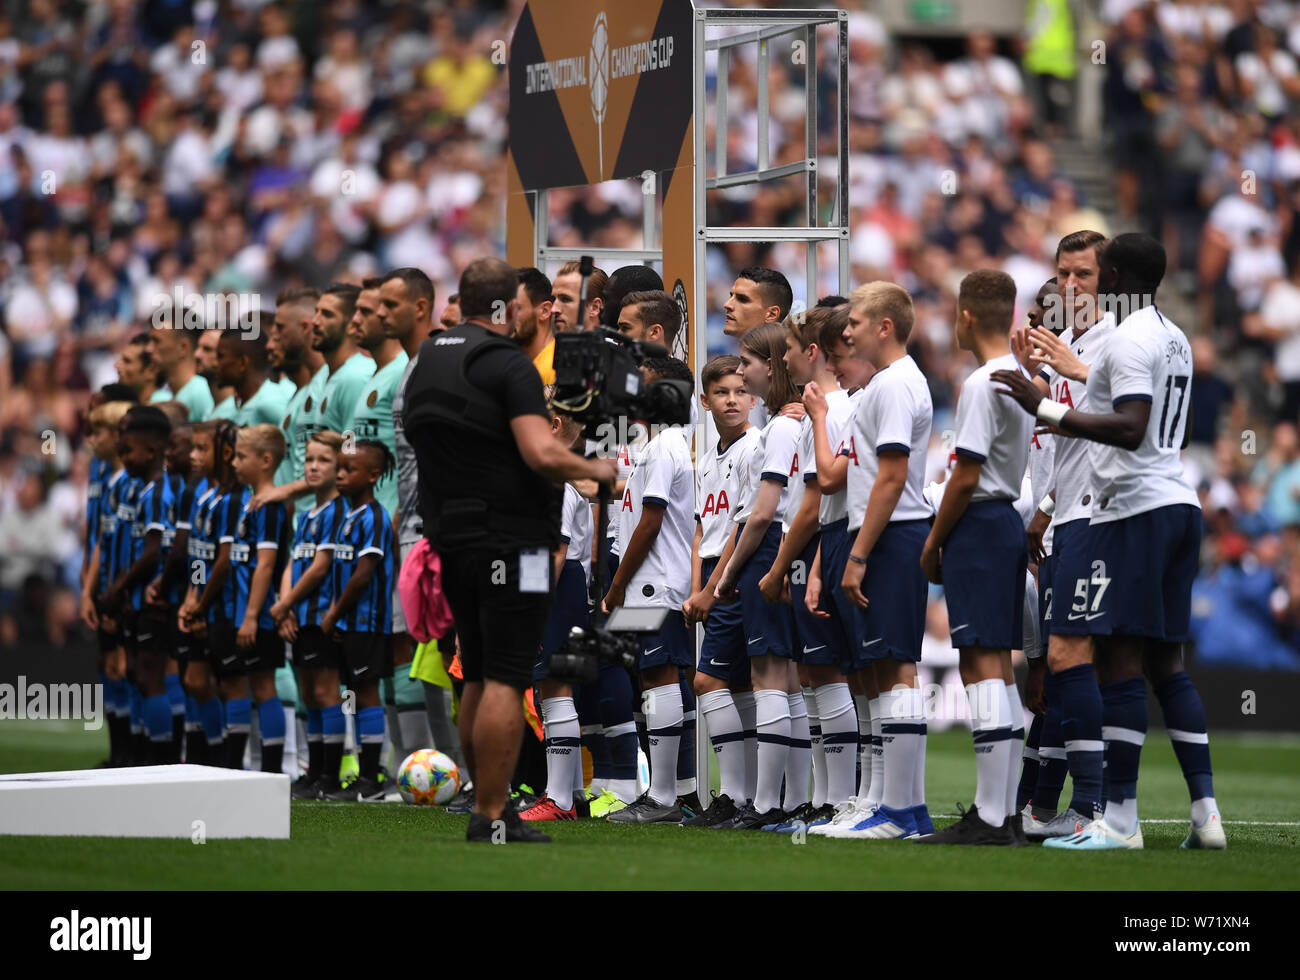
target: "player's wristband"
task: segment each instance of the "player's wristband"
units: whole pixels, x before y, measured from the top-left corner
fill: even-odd
[[[1040,502],[1037,509],[1049,517],[1054,514],[1055,501],[1049,492]]]
[[[867,560],[868,559],[851,554],[848,555],[848,560],[858,564],[865,565],[867,564]]]
[[[1059,426],[1068,409],[1067,405],[1044,398],[1038,405],[1036,416],[1038,420],[1052,426]]]

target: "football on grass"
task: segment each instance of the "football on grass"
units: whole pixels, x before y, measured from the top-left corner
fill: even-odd
[[[457,794],[461,785],[461,775],[455,762],[445,754],[433,749],[421,749],[412,753],[403,761],[397,776],[397,784],[402,799],[408,803],[418,805],[445,805]]]

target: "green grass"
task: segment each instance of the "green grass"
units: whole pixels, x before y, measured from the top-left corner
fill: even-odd
[[[1176,848],[1185,833],[1186,791],[1168,740],[1157,730],[1145,748],[1140,788],[1143,820],[1175,819],[1177,823],[1144,823],[1146,851],[1069,855],[1040,848],[1006,849],[923,848],[904,842],[855,842],[812,838],[802,845],[773,835],[689,831],[673,826],[619,826],[596,821],[550,826],[556,842],[548,847],[468,845],[463,839],[465,818],[446,815],[439,809],[389,805],[293,803],[291,841],[176,841],[0,836],[0,889],[387,889],[391,888],[724,889],[1294,889],[1300,881],[1300,826],[1247,825],[1236,821],[1279,823],[1300,821],[1300,740],[1293,737],[1220,735],[1213,741],[1218,799],[1228,824],[1229,850],[1222,853],[1184,852]],[[51,723],[0,723],[0,773],[91,766],[106,753],[105,735]],[[928,793],[933,813],[955,813],[955,801],[968,802],[973,792],[974,768],[968,734],[958,731],[932,735],[928,752]]]

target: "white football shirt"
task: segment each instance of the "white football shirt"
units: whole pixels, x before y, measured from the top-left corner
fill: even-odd
[[[788,491],[782,522],[783,533],[789,532],[791,522],[802,504],[807,482],[816,482],[815,451],[811,419],[805,415],[799,422],[798,436],[792,468],[797,468],[799,473],[792,473],[789,478]]]
[[[770,420],[761,432],[759,445],[750,463],[749,476],[742,501],[733,519],[738,523],[745,521],[752,512],[758,493],[760,483],[766,478],[780,483],[783,489],[773,520],[783,520],[789,497],[789,482],[792,477],[800,477],[799,469],[795,464],[800,427],[800,423],[790,418],[778,415]]]
[[[842,389],[836,389],[826,393],[828,408],[825,422],[828,442],[833,459],[838,456],[846,440],[850,439],[853,414],[857,399],[865,389],[861,389],[852,395]],[[822,494],[819,510],[819,525],[823,527],[847,517],[847,487],[832,495]],[[815,475],[817,460],[813,451],[804,472],[809,472],[809,466]]]
[[[1184,479],[1180,453],[1187,424],[1192,368],[1191,349],[1183,332],[1153,305],[1137,310],[1122,321],[1090,370],[1089,383],[1090,399],[1099,412],[1110,412],[1129,399],[1151,402],[1149,423],[1138,450],[1132,451],[1088,441],[1088,457],[1093,476],[1092,523],[1101,523],[1119,520],[1162,507],[1183,504],[1200,507],[1196,493]]]
[[[617,480],[622,483],[629,479],[639,453],[643,450],[646,443],[646,434],[639,425],[630,426],[628,433],[634,440],[630,443],[621,443],[616,446],[615,458],[618,466]],[[616,533],[617,521],[610,519],[607,529],[607,538],[612,542],[611,550],[614,555],[619,555]],[[594,440],[588,440],[588,456],[595,455],[601,447],[600,443]]]
[[[625,603],[630,607],[678,607],[689,597],[691,582],[691,552],[694,535],[694,475],[687,430],[681,427],[665,427],[647,444],[637,459],[616,512],[616,547],[620,556],[624,553],[641,518],[644,502],[656,503],[667,508],[660,532],[642,564],[627,585]]]
[[[933,513],[923,495],[926,459],[933,418],[933,407],[926,379],[913,359],[906,355],[873,375],[854,409],[853,434],[858,473],[848,500],[849,526],[851,531],[862,527],[870,493],[879,470],[878,454],[888,449],[908,453],[908,476],[902,494],[890,518],[891,522],[928,518]],[[850,473],[855,468],[851,460]]]
[[[991,360],[975,370],[962,385],[956,411],[955,453],[982,463],[978,483],[970,499],[972,503],[994,499],[1005,499],[1013,502],[1020,496],[1035,420],[1008,396],[996,393],[999,386],[990,379],[991,372],[1002,370],[1023,371],[1013,354],[1009,353]]]
[[[1035,433],[1031,436],[1029,456],[1029,478],[1035,506],[1054,488],[1053,472],[1055,452],[1055,436],[1049,432]],[[1043,535],[1043,546],[1046,553],[1050,556],[1056,521],[1054,516]],[[1032,521],[1033,514],[1029,516]]]
[[[748,464],[759,444],[761,432],[751,426],[735,440],[724,448],[719,443],[712,449],[705,452],[697,467],[696,502],[696,518],[700,522],[702,531],[700,554],[703,559],[720,557],[734,528],[733,513],[738,506],[743,489],[748,484],[749,472]]]
[[[586,579],[590,582],[592,545],[594,534],[594,523],[590,501],[584,498],[572,484],[565,483],[561,519],[561,538],[567,544],[566,559],[579,561],[582,565]]]
[[[1057,441],[1051,487],[1056,491],[1056,506],[1052,522],[1059,526],[1078,519],[1088,519],[1092,508],[1091,466],[1088,459],[1090,442],[1084,439],[1064,438]],[[1076,336],[1072,330],[1062,335],[1062,339],[1085,364],[1094,364],[1115,332],[1114,316],[1109,312],[1084,333]],[[1082,412],[1109,412],[1109,408],[1094,406],[1088,396],[1088,385],[1065,377],[1054,370],[1048,369],[1040,374],[1049,384],[1049,398]]]

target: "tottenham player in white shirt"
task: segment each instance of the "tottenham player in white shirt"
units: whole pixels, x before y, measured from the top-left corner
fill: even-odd
[[[1035,838],[1064,837],[1079,831],[1100,810],[1102,793],[1102,699],[1093,668],[1093,647],[1083,613],[1075,609],[1070,587],[1080,577],[1086,578],[1089,559],[1087,537],[1093,498],[1087,441],[1062,437],[1055,446],[1050,491],[1042,497],[1028,529],[1030,548],[1049,525],[1053,530],[1053,555],[1045,582],[1040,577],[1039,588],[1047,610],[1046,634],[1053,689],[1061,704],[1064,742],[1073,789],[1070,805],[1045,826],[1033,827]],[[1107,241],[1099,232],[1085,230],[1065,236],[1057,247],[1058,282],[1063,294],[1060,309],[1069,326],[1059,341],[1089,362],[1099,356],[1115,330],[1114,316],[1101,313],[1097,297],[1099,257]],[[1031,337],[1017,330],[1012,343],[1023,366],[1039,372],[1032,382],[1041,393],[1071,407],[1088,410],[1088,391],[1082,380],[1066,377],[1049,364],[1035,363]],[[1048,332],[1040,326],[1031,336],[1039,337]]]
[[[521,819],[533,821],[578,819],[579,811],[575,797],[583,796],[580,723],[572,684],[549,679],[550,658],[564,643],[573,627],[589,626],[587,596],[590,573],[594,528],[590,506],[572,483],[565,483],[561,514],[561,546],[552,554],[555,571],[555,600],[548,620],[534,674],[545,737],[547,783],[544,795],[532,806],[520,812]],[[581,425],[570,417],[551,412],[551,434],[566,448],[573,448],[581,442]],[[555,389],[549,385],[546,392],[549,401]]]
[[[741,269],[731,287],[729,297],[723,308],[725,334],[738,340],[754,329],[765,324],[785,322],[793,303],[793,293],[787,278],[777,270],[756,266]],[[757,399],[751,414],[751,423],[760,428],[764,427],[770,418],[762,399]]]
[[[1108,792],[1105,813],[1074,835],[1047,841],[1048,845],[1078,850],[1143,847],[1136,802],[1138,768],[1148,722],[1144,673],[1157,694],[1191,797],[1191,826],[1183,847],[1221,849],[1227,845],[1214,795],[1205,713],[1198,693],[1183,669],[1181,646],[1188,638],[1191,590],[1200,558],[1201,516],[1197,495],[1183,477],[1180,453],[1188,429],[1187,406],[1192,370],[1190,346],[1181,330],[1158,310],[1153,299],[1165,271],[1165,251],[1158,241],[1143,234],[1124,234],[1111,241],[1101,255],[1099,292],[1113,301],[1119,326],[1091,367],[1061,365],[1061,370],[1086,378],[1091,405],[1111,412],[1083,412],[1046,398],[1037,388],[1005,373],[995,377],[1026,410],[1071,436],[1088,440],[1094,496],[1088,534],[1088,566],[1070,589],[1072,611],[1078,611],[1097,642],[1097,669],[1101,683]]]
[[[1011,651],[1023,642],[1024,589],[1028,558],[1024,527],[1013,505],[1021,492],[1034,422],[1022,413],[1009,412],[1006,400],[997,395],[992,372],[1022,372],[1009,344],[1016,294],[1014,281],[1001,270],[978,270],[965,276],[959,290],[955,331],[959,346],[974,353],[979,366],[962,385],[956,412],[955,464],[921,555],[921,564],[929,581],[944,585],[953,644],[959,651],[961,676],[967,690],[977,766],[975,803],[956,824],[919,839],[920,843],[1021,845],[1018,819],[1011,821],[1020,752],[1012,733],[1024,723],[1011,669]]]
[[[807,416],[801,421],[796,462],[802,473],[792,484],[784,521],[786,533],[774,562],[759,584],[767,602],[779,602],[787,589],[795,622],[794,653],[802,691],[791,697],[792,743],[783,808],[791,815],[783,823],[765,828],[786,833],[829,822],[837,804],[852,794],[856,753],[845,750],[850,740],[856,748],[856,721],[851,694],[844,677],[852,653],[830,621],[811,612],[806,605],[807,581],[819,550],[822,495],[819,485],[812,419]],[[817,385],[837,416],[848,409],[848,399],[828,367],[827,351],[845,330],[848,309],[819,306],[787,320],[785,362],[792,380],[799,386]],[[794,745],[802,736],[802,724],[808,725],[813,779],[811,798],[808,793],[807,756]],[[833,731],[830,753],[824,747],[819,705],[824,694]],[[833,797],[828,788],[828,765],[835,769],[836,785]]]
[[[1033,612],[1039,655],[1028,659],[1024,705],[1034,715],[1026,735],[1020,783],[1014,808],[1021,813],[1022,828],[1029,840],[1042,840],[1045,826],[1058,815],[1057,809],[1067,770],[1067,761],[1061,729],[1062,712],[1055,682],[1048,669],[1046,651],[1051,626],[1046,621],[1052,597],[1052,571],[1054,564],[1054,526],[1050,516],[1038,510],[1038,503],[1052,493],[1055,435],[1045,426],[1037,427],[1030,443],[1029,466],[1030,502],[1027,529],[1030,562],[1035,568],[1036,608]],[[1030,330],[1045,326],[1054,336],[1065,332],[1068,325],[1058,278],[1054,276],[1041,286],[1027,313]],[[1077,275],[1093,253],[1061,253],[1058,247],[1058,264],[1073,265],[1072,275]],[[1012,333],[1013,350],[1020,354],[1020,334]],[[1039,365],[1032,362],[1027,367],[1035,372]]]
[[[790,479],[802,477],[795,462],[799,423],[780,413],[785,406],[799,402],[799,395],[789,376],[784,360],[786,330],[783,324],[770,323],[749,332],[741,339],[742,370],[747,392],[762,396],[771,419],[763,430],[749,485],[734,520],[743,527],[715,592],[718,600],[729,600],[738,593],[748,634],[746,640],[754,691],[758,737],[758,771],[754,800],[741,808],[733,820],[720,826],[730,829],[759,829],[786,819],[779,801],[791,743],[791,696],[800,691],[797,673],[793,660],[793,617],[788,604],[765,602],[757,584],[769,569],[779,547]]]
[[[612,822],[680,822],[684,817],[677,789],[677,770],[685,710],[678,672],[695,668],[694,641],[681,609],[691,590],[691,548],[694,535],[694,473],[688,432],[681,426],[664,426],[654,433],[635,463],[616,513],[620,561],[603,604],[607,613],[620,606],[669,609],[667,620],[659,632],[643,636],[640,669],[651,769],[651,787],[630,806],[609,815]],[[647,380],[657,376],[694,382],[686,364],[671,358],[657,358],[642,368]]]
[[[895,283],[874,282],[853,292],[848,327],[856,357],[870,361],[876,371],[855,408],[853,430],[859,465],[850,469],[849,525],[857,531],[839,584],[851,602],[862,611],[860,640],[854,654],[858,664],[871,663],[879,696],[884,774],[880,808],[854,825],[843,824],[827,832],[829,837],[904,838],[934,831],[924,801],[925,714],[915,666],[920,658],[929,589],[919,563],[933,514],[922,493],[933,412],[927,381],[905,348],[915,318],[911,296]]]
[[[832,824],[859,822],[858,810],[870,792],[873,753],[870,702],[874,691],[874,672],[869,664],[854,668],[852,653],[859,643],[861,612],[838,586],[853,542],[848,529],[848,472],[857,462],[852,416],[875,370],[869,361],[853,357],[853,348],[844,336],[850,308],[847,302],[836,310],[835,326],[843,324],[839,337],[827,340],[828,364],[840,388],[848,392],[848,398],[832,409],[815,381],[804,388],[803,400],[812,421],[818,484],[822,494],[819,518],[821,537],[818,553],[810,570],[805,605],[814,616],[830,621],[841,648],[851,654],[845,662],[849,700],[845,708],[844,691],[832,687],[820,689],[815,703],[828,767],[827,798],[836,805],[832,819],[809,821],[809,834],[825,835]],[[833,746],[857,743],[858,753],[836,752]],[[855,780],[855,763],[861,758],[861,786]],[[871,811],[879,800],[864,808]]]
[[[735,699],[747,693],[752,703],[742,604],[736,601],[719,603],[713,594],[734,548],[737,527],[732,518],[749,483],[749,472],[761,433],[748,422],[754,398],[746,392],[739,356],[723,355],[712,358],[701,371],[701,403],[711,414],[720,436],[715,447],[703,454],[696,467],[696,526],[692,563],[692,594],[681,608],[689,626],[704,622],[704,637],[694,679],[698,708],[706,720],[720,775],[719,792],[702,812],[682,822],[687,827],[711,827],[734,818],[738,806],[751,799],[749,741],[756,751],[756,732],[745,724]]]

